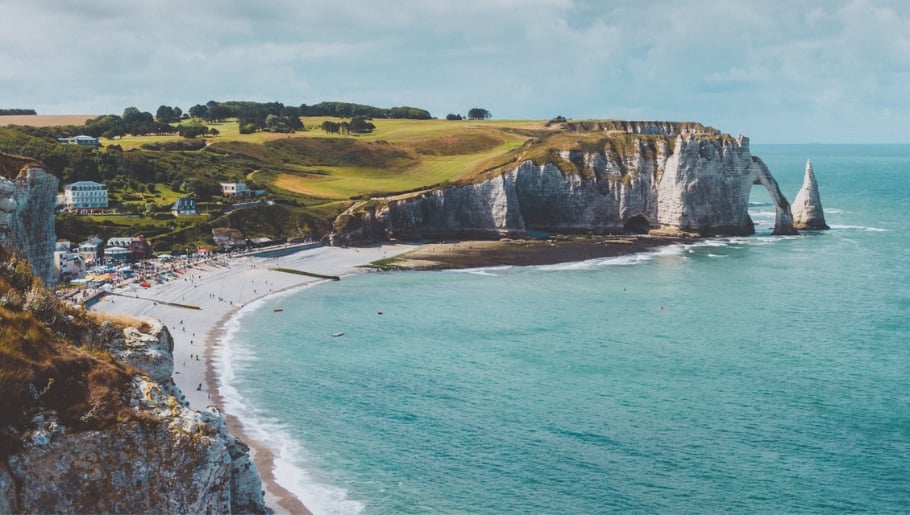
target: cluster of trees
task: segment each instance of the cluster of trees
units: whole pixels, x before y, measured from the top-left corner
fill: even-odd
[[[157,109],[155,117],[157,121],[167,123],[175,123],[185,116],[181,108],[174,106],[174,107],[162,105]]]
[[[354,116],[350,122],[344,121],[340,122],[324,121],[321,125],[322,130],[328,133],[343,134],[360,134],[372,132],[375,128],[374,124],[364,117],[360,116]]]
[[[177,128],[172,126],[169,122],[155,119],[151,113],[141,111],[135,107],[127,107],[121,116],[111,114],[103,115],[87,121],[83,127],[79,129],[79,132],[95,137],[113,138],[126,135],[171,134],[177,132]]]
[[[37,115],[36,110],[32,109],[18,109],[12,108],[14,109],[0,109],[0,116],[26,115]]]
[[[423,109],[406,106],[387,108],[379,108],[373,106],[342,102],[321,102],[310,107],[303,103],[299,108],[301,116],[328,116],[346,118],[362,117],[366,119],[432,119],[430,113]]]
[[[491,118],[491,113],[487,110],[483,108],[478,108],[474,107],[468,111],[467,119],[472,120],[483,120]],[[451,113],[446,116],[446,120],[463,120],[466,118],[459,114],[453,114]]]
[[[191,107],[188,112],[191,117],[209,122],[218,122],[230,118],[237,118],[239,126],[240,133],[247,134],[259,131],[279,132],[286,133],[304,129],[299,108],[292,106],[286,106],[278,102],[265,103],[232,101],[228,102],[217,102],[213,100],[203,104],[198,104]]]

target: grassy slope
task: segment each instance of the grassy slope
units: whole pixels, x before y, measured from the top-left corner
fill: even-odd
[[[383,195],[432,187],[443,183],[469,179],[491,166],[502,164],[503,158],[520,147],[531,138],[531,131],[543,131],[543,122],[528,121],[373,120],[377,128],[373,133],[353,136],[326,133],[318,128],[325,120],[341,121],[333,118],[316,117],[302,119],[308,130],[291,134],[256,133],[243,135],[238,133],[236,121],[229,121],[211,125],[219,130],[219,136],[206,139],[215,155],[229,156],[244,155],[262,166],[247,177],[263,182],[290,195],[330,200],[342,200],[369,195]],[[104,145],[119,144],[123,149],[137,148],[146,143],[178,140],[179,135],[130,137],[103,141]],[[348,143],[344,145],[329,145],[330,141]],[[301,140],[310,141],[308,145],[298,144]]]

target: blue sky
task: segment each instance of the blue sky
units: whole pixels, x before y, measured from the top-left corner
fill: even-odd
[[[482,106],[501,119],[616,118],[700,121],[732,134],[748,134],[754,143],[803,142],[910,142],[910,2],[878,0],[703,0],[598,1],[594,0],[294,0],[261,2],[197,0],[139,2],[103,0],[0,0],[0,108],[35,108],[42,114],[120,114],[127,105],[153,112],[162,104],[183,107],[212,100],[279,101],[292,106],[334,99],[386,107],[401,105],[423,107],[438,117]]]

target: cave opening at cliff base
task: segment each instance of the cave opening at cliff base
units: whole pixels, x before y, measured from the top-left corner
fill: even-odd
[[[647,234],[651,228],[649,221],[643,215],[639,214],[632,217],[624,223],[623,228],[624,232],[632,234]]]

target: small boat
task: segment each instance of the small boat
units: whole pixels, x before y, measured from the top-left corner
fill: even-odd
[[[276,308],[272,310],[274,311],[272,312],[283,312],[283,308]]]
[[[344,335],[346,333],[342,332],[336,332],[331,334],[332,337],[339,337]]]

